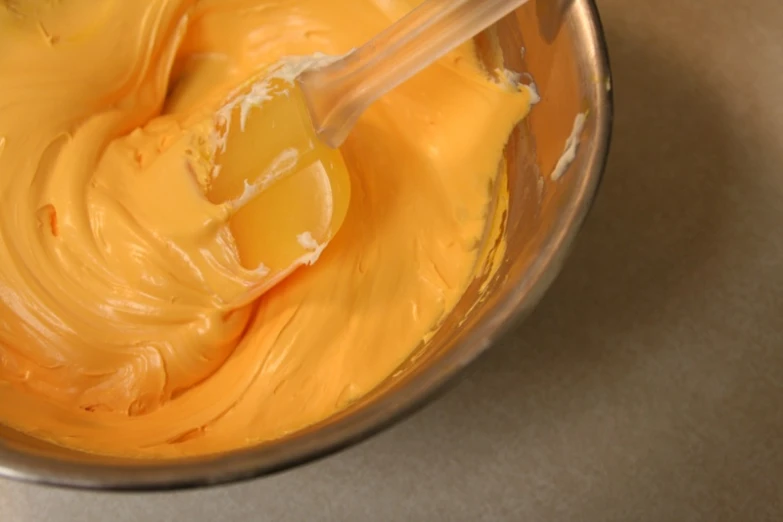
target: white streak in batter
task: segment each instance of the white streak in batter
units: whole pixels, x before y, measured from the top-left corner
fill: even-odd
[[[580,113],[576,116],[571,134],[566,141],[565,149],[550,176],[553,181],[556,181],[563,176],[575,158],[579,143],[586,119],[588,113]]]
[[[306,264],[311,265],[316,262],[327,245],[326,243],[320,244],[317,242],[310,232],[305,232],[297,235],[297,240],[301,247],[312,251],[311,252],[300,257],[295,264]]]

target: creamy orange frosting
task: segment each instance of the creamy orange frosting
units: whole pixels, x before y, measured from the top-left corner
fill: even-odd
[[[262,226],[243,235],[230,225],[236,214],[227,198],[209,197],[226,116],[243,103],[259,122],[264,116],[263,98],[250,95],[276,67],[315,63],[314,52],[339,57],[365,42],[416,4],[400,0],[6,0],[0,8],[0,422],[63,446],[103,454],[148,457],[168,457],[216,452],[275,439],[322,420],[351,404],[392,374],[455,305],[473,278],[492,217],[491,202],[502,189],[502,150],[512,129],[529,110],[530,92],[484,70],[470,42],[378,101],[365,113],[342,149],[347,175],[332,152],[317,149],[330,166],[300,180],[303,188],[269,197]],[[238,139],[231,154],[248,164],[256,161],[253,142],[276,143],[262,124],[251,139]],[[292,274],[269,253],[286,241],[303,255]],[[323,202],[328,215],[309,231],[286,226]],[[255,234],[270,262],[249,264],[243,250]],[[323,192],[332,200],[311,198]]]

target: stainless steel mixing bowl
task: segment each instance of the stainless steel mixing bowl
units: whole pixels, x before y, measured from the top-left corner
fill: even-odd
[[[215,456],[163,462],[110,459],[59,448],[0,427],[0,476],[64,486],[103,489],[170,489],[211,485],[269,474],[344,448],[385,428],[429,400],[465,367],[491,346],[512,323],[532,309],[557,274],[591,204],[607,157],[612,121],[611,84],[607,54],[597,11],[592,0],[533,0],[477,38],[480,50],[501,44],[506,68],[532,75],[542,99],[515,132],[506,150],[509,172],[510,201],[507,230],[508,248],[498,274],[492,278],[484,300],[478,300],[480,281],[473,285],[437,334],[377,390],[347,410],[315,426],[278,441]],[[577,114],[586,111],[588,115],[574,161],[565,175],[556,182],[549,176],[562,153]],[[492,53],[486,53],[486,60],[493,61]]]

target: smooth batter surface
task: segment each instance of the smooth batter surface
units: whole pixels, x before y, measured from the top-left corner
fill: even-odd
[[[513,127],[528,112],[530,92],[499,81],[483,70],[469,43],[377,102],[362,118],[342,150],[350,175],[350,204],[344,224],[313,265],[300,268],[251,304],[244,304],[267,276],[241,266],[225,208],[208,200],[185,168],[188,152],[179,138],[217,113],[237,89],[283,57],[346,53],[373,36],[416,4],[399,0],[15,0],[0,3],[0,398],[0,422],[66,446],[103,454],[161,457],[215,452],[280,437],[323,419],[360,398],[394,371],[451,310],[474,275],[498,182],[503,147]],[[274,237],[273,231],[258,230],[259,237]]]

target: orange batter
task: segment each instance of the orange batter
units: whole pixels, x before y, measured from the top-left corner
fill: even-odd
[[[210,453],[275,439],[324,419],[368,393],[400,365],[455,305],[474,276],[491,216],[488,208],[504,177],[498,175],[504,145],[513,127],[529,110],[530,92],[484,72],[470,42],[375,103],[361,119],[339,155],[317,145],[295,157],[315,156],[319,168],[258,186],[256,204],[237,203],[244,193],[234,185],[221,188],[217,165],[236,170],[258,164],[257,181],[290,158],[277,142],[261,93],[270,75],[282,78],[297,68],[349,52],[411,9],[416,2],[398,0],[4,0],[0,10],[0,423],[74,449],[111,455],[161,457]]]

